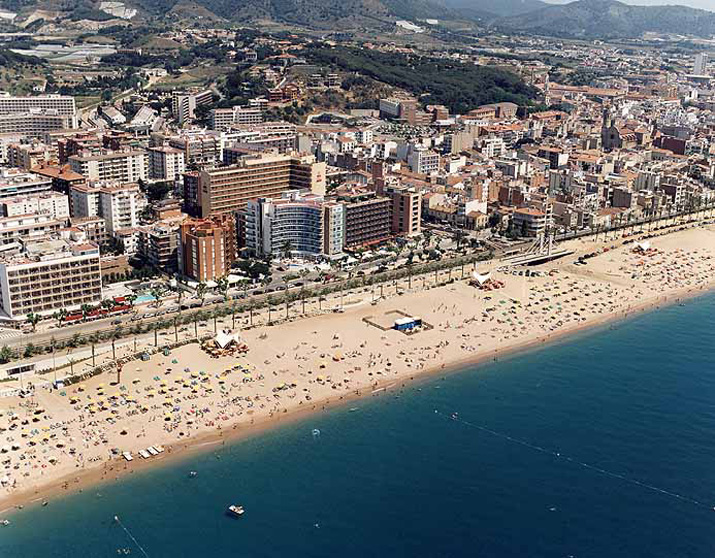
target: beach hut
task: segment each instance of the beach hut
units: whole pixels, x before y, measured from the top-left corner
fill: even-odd
[[[393,329],[400,331],[408,331],[413,329],[422,325],[422,320],[418,317],[404,317],[398,319],[394,321]]]

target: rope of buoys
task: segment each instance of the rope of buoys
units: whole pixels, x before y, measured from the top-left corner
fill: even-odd
[[[118,516],[115,515],[114,518],[115,522],[121,527],[134,543],[138,549],[142,552],[145,558],[149,558],[149,555],[127,528],[121,521]]]
[[[461,419],[457,413],[453,413],[446,415],[435,409],[435,414],[502,439],[557,458],[581,467],[624,482],[647,489],[654,492],[710,510],[715,510],[715,507],[690,497],[611,471],[602,468],[588,463],[579,461],[569,456],[553,450],[551,450],[511,436],[484,426],[469,422]]]

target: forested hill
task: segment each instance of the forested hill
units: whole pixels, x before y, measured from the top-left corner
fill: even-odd
[[[529,104],[537,92],[515,74],[498,68],[478,66],[417,56],[409,57],[399,54],[345,47],[315,46],[304,51],[304,55],[311,61],[322,66],[332,66],[341,70],[360,73],[392,86],[407,90],[419,97],[424,104],[444,104],[454,113],[464,113],[480,105],[496,102],[513,102],[522,106]]]

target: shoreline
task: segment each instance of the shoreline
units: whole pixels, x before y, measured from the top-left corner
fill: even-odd
[[[165,444],[165,454],[146,460],[136,458],[131,463],[117,459],[106,462],[101,466],[91,466],[52,480],[37,488],[28,488],[0,499],[0,518],[10,517],[22,507],[36,506],[41,502],[54,498],[77,494],[113,482],[120,481],[129,475],[180,462],[224,446],[260,435],[266,431],[295,423],[325,411],[341,408],[354,401],[391,394],[395,391],[419,383],[438,379],[439,374],[443,376],[459,373],[467,367],[482,366],[497,359],[517,355],[541,347],[547,348],[551,343],[562,342],[579,333],[587,332],[614,322],[622,321],[675,304],[712,293],[715,289],[715,278],[707,285],[676,290],[667,294],[654,297],[616,312],[603,314],[549,333],[527,336],[489,351],[482,351],[470,356],[452,359],[447,363],[427,367],[399,377],[385,378],[370,386],[346,393],[313,401],[312,406],[292,408],[286,412],[261,417],[248,423],[240,421],[226,427],[198,433],[179,442]]]

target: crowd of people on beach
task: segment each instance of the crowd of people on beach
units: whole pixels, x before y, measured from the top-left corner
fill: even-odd
[[[106,478],[136,465],[122,460],[122,454],[157,444],[168,445],[169,452],[180,450],[204,435],[229,432],[297,410],[313,411],[358,395],[381,393],[421,372],[442,369],[467,358],[491,357],[520,343],[539,341],[600,319],[626,313],[646,301],[705,288],[715,278],[715,244],[693,246],[661,238],[647,254],[626,245],[600,253],[584,267],[561,261],[544,267],[545,273],[520,276],[502,273],[503,288],[495,291],[478,290],[463,279],[435,289],[421,290],[417,282],[411,291],[378,304],[353,307],[349,312],[283,324],[277,336],[277,328],[261,327],[241,333],[249,352],[244,355],[210,356],[191,344],[131,365],[135,371],[104,375],[51,391],[38,387],[23,396],[0,399],[0,501],[15,494],[36,490],[53,481],[79,478],[79,472],[102,467]],[[434,328],[410,335],[378,328],[362,320],[369,313],[416,309]]]

